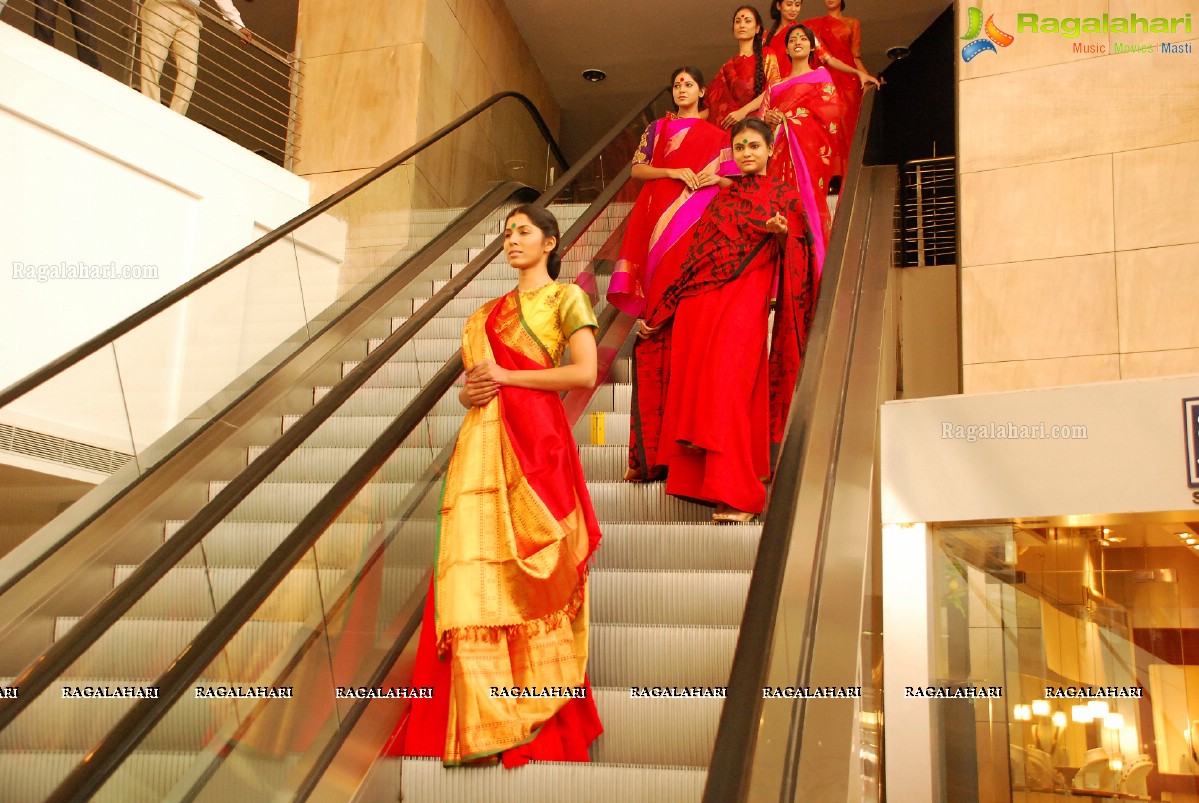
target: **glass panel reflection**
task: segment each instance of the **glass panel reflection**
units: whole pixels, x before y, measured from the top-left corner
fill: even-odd
[[[1045,801],[1079,797],[1182,801],[1199,800],[1199,760],[1192,741],[1199,726],[1199,577],[1199,540],[1189,526],[1142,523],[1076,528],[999,525],[935,528],[936,667],[941,684],[1002,685],[1003,700],[974,700],[972,716],[959,700],[945,700],[938,706],[942,781],[948,800]]]

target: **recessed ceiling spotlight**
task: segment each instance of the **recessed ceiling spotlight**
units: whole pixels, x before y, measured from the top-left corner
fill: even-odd
[[[607,75],[603,70],[592,68],[586,69],[582,72],[582,77],[589,82],[597,83],[606,79]]]
[[[891,60],[896,61],[906,59],[910,54],[910,49],[905,46],[893,46],[886,51],[886,56]]]

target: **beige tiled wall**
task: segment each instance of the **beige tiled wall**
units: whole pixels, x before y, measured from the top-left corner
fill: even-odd
[[[1058,17],[1183,16],[1189,4],[1162,0],[994,0],[983,7],[1001,29],[1016,36],[1011,46],[958,63],[961,224],[962,361],[965,392],[982,392],[1199,371],[1199,194],[1192,189],[1199,177],[1199,54],[1111,54],[1112,45],[1188,41],[1199,52],[1199,16],[1193,15],[1192,34],[1087,34],[1074,38],[1017,31],[1016,12]],[[1107,55],[1074,53],[1075,42],[1106,45]],[[978,3],[957,2],[958,30],[965,33],[967,8]]]
[[[377,166],[498,91],[517,90],[528,96],[541,112],[551,131],[558,131],[559,108],[502,0],[299,0],[298,45],[303,63],[300,110],[300,148],[297,172],[312,179],[312,200],[316,201]],[[461,183],[461,177],[446,175],[444,181]],[[436,185],[443,177],[429,176]]]

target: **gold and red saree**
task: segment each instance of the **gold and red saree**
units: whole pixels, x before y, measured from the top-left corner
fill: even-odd
[[[495,400],[466,414],[444,482],[431,604],[427,605],[413,684],[434,686],[434,699],[414,701],[401,754],[440,755],[447,766],[504,754],[505,765],[518,765],[530,759],[587,761],[586,747],[601,731],[586,678],[588,639],[586,592],[587,564],[601,536],[586,488],[575,442],[558,393],[505,386]],[[553,368],[574,322],[594,327],[594,318],[584,293],[575,285],[550,285],[548,290],[525,294],[510,293],[487,304],[469,319],[462,338],[466,368],[485,358],[513,371]],[[542,331],[550,324],[560,326],[556,347],[554,333]]]

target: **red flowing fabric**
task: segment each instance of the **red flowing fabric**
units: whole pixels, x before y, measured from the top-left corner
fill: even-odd
[[[769,439],[781,440],[815,302],[816,270],[808,244],[813,235],[796,193],[779,180],[766,176],[744,176],[718,195],[699,225],[679,280],[665,291],[656,316],[648,324],[663,330],[650,341],[669,333],[671,372],[659,449],[668,466],[667,493],[712,503],[724,503],[744,512],[761,512],[765,499],[763,480],[769,475]],[[765,231],[766,220],[781,212],[788,221],[788,235],[782,239]],[[766,340],[771,287],[778,286],[775,329],[768,354]]]
[[[743,274],[716,290],[681,299],[672,327],[671,374],[659,449],[660,458],[669,468],[665,489],[672,495],[713,503],[724,503],[738,510],[756,513],[763,511],[766,497],[763,479],[769,476],[767,323],[773,271],[770,258],[756,260]]]
[[[449,712],[450,661],[437,656],[433,582],[430,579],[411,687],[433,687],[433,698],[413,698],[407,718],[403,719],[382,751],[384,756],[417,756],[441,758],[444,751]],[[604,732],[588,680],[585,698],[571,698],[541,729],[532,741],[501,753],[505,767],[521,766],[531,760],[589,762],[589,745]]]
[[[588,551],[577,564],[581,582],[585,580],[589,560],[602,537],[587,488],[573,434],[558,392],[505,386],[500,389],[500,414],[526,480],[554,517],[561,520],[578,510],[583,516],[588,531]],[[424,611],[412,686],[433,686],[433,697],[413,699],[407,718],[401,721],[382,754],[443,757],[448,723],[451,677],[449,656],[438,657],[434,590],[432,580]],[[585,676],[586,697],[569,699],[530,741],[502,752],[505,767],[521,766],[530,760],[589,761],[587,748],[603,730],[588,681]],[[542,370],[551,366],[548,357],[539,362],[506,345],[497,333],[495,324],[505,305],[517,303],[515,291],[495,305],[488,318],[486,331],[496,364],[511,370]]]
[[[844,160],[840,152],[839,133],[843,111],[835,86],[825,67],[803,76],[794,75],[768,88],[760,113],[764,117],[769,110],[781,111],[787,119],[777,130],[773,153],[768,166],[769,174],[802,191],[803,170],[811,187],[820,217],[820,232],[826,243],[832,225],[827,200],[830,182],[842,167]]]
[[[724,64],[706,88],[704,99],[708,112],[708,121],[719,126],[728,115],[752,101],[761,92],[755,92],[757,58],[753,55],[737,55]],[[779,76],[779,68],[775,53],[763,51],[763,91],[768,82]]]
[[[825,16],[803,22],[818,36],[826,52],[853,68],[860,57],[860,22],[856,19]],[[834,70],[829,70],[845,110],[839,135],[841,155],[847,160],[862,101],[863,91],[858,76]]]
[[[630,314],[651,316],[659,303],[662,291],[676,280],[696,222],[717,191],[715,187],[706,190],[706,196],[689,192],[681,181],[665,178],[646,182],[630,215],[617,266],[643,266],[651,275],[645,287],[617,298],[610,289],[609,300]],[[661,343],[638,340],[634,348],[634,369],[636,378],[632,403],[628,465],[641,479],[649,481],[661,479],[664,473],[657,455],[657,448],[665,389],[670,367]],[[674,168],[687,167],[696,171],[718,164],[723,175],[736,170],[724,157],[731,154],[728,132],[704,120],[676,120],[669,115],[655,124],[652,158],[648,161],[653,167]],[[673,238],[673,243],[664,248],[665,238]],[[686,134],[680,138],[684,123]]]

